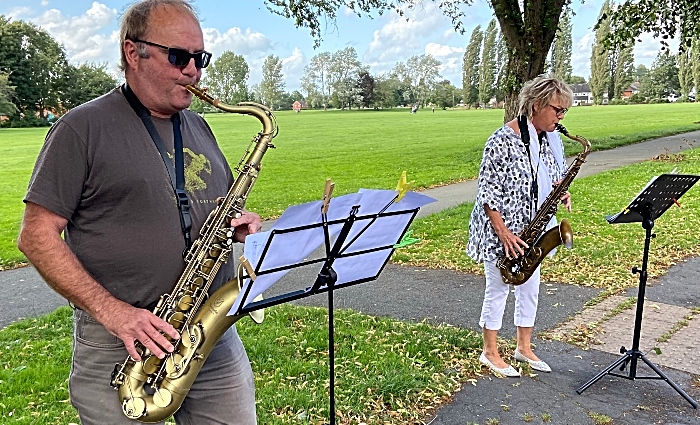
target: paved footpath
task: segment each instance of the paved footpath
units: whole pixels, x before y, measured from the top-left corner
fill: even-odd
[[[548,423],[555,424],[700,424],[700,412],[696,410],[663,380],[629,380],[606,376],[578,396],[576,389],[618,358],[621,345],[631,348],[635,307],[627,299],[636,297],[636,288],[590,308],[584,308],[585,303],[599,294],[601,290],[556,283],[544,283],[541,291],[536,332],[556,339],[535,339],[537,353],[551,365],[555,372],[519,378],[499,379],[485,372],[475,385],[467,384],[455,396],[452,401],[435,412],[426,422],[436,425]],[[484,277],[447,270],[432,270],[389,264],[377,281],[344,289],[335,293],[335,308],[350,308],[369,314],[415,321],[426,320],[479,330],[478,319],[483,295]],[[700,398],[700,258],[692,258],[674,266],[661,278],[648,284],[640,346],[644,354],[697,402]],[[67,303],[47,287],[32,267],[0,272],[0,290],[9,295],[0,310],[0,328],[18,319],[46,313]],[[577,178],[647,160],[657,155],[675,153],[700,145],[700,131],[657,139],[611,150],[591,153]],[[422,208],[419,217],[475,199],[476,181],[470,181],[423,191],[439,201]],[[267,297],[305,287],[315,279],[315,271],[301,271],[291,274],[271,288]],[[514,337],[512,296],[508,302],[501,335],[506,338]],[[592,340],[587,350],[564,341],[583,329]],[[326,305],[326,296],[316,296],[296,301],[301,305]],[[639,376],[657,376],[641,363],[637,369]],[[604,422],[606,415],[613,422]]]

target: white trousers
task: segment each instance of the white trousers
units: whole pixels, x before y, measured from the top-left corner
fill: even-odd
[[[504,283],[495,261],[484,261],[486,281],[485,294],[479,323],[480,327],[490,330],[500,330],[502,326],[502,320],[508,295],[511,286]],[[540,278],[540,268],[538,267],[530,278],[523,284],[514,286],[515,301],[514,324],[518,327],[534,327],[538,301]]]

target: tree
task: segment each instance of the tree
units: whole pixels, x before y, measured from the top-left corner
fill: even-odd
[[[697,24],[700,20],[700,9],[696,0],[625,0],[621,5],[604,18],[608,19],[613,29],[606,41],[607,45],[637,38],[641,33],[648,32],[659,38],[664,51],[668,48],[668,39],[678,38],[680,42],[680,50],[691,48],[692,40],[700,37],[700,28]]]
[[[483,37],[483,46],[479,71],[478,96],[479,102],[484,106],[489,103],[495,91],[496,69],[496,41],[498,33],[496,26],[496,20],[492,19],[489,23]]]
[[[374,89],[373,91],[374,105],[384,108],[392,108],[398,105],[397,100],[401,98],[398,92],[398,87],[400,86],[400,82],[396,78],[390,74],[381,74],[374,77]]]
[[[248,100],[248,91],[247,80],[249,77],[249,67],[243,56],[227,50],[207,68],[206,75],[203,79],[202,85],[208,88],[211,95],[224,103],[234,105],[242,101]]]
[[[60,85],[67,66],[64,50],[47,32],[33,24],[22,21],[10,21],[0,14],[0,71],[9,74],[8,85],[15,87],[14,101],[18,110],[29,116],[36,114],[42,117],[45,110],[59,107],[59,94],[57,89]]]
[[[693,80],[695,89],[695,93],[696,99],[700,90],[700,38],[698,38],[693,40],[691,48],[692,72]]]
[[[642,90],[645,96],[654,99],[662,99],[666,98],[670,95],[679,92],[680,86],[678,76],[678,69],[676,55],[672,55],[667,48],[659,53],[653,63],[649,72],[642,81]]]
[[[615,99],[621,99],[623,91],[628,88],[635,78],[634,58],[633,51],[633,45],[623,46],[619,44],[616,50],[616,59],[614,71],[616,73],[610,78],[614,79],[614,84],[613,91]]]
[[[17,108],[12,101],[15,92],[14,87],[9,85],[9,75],[0,71],[0,115],[11,116],[18,112]]]
[[[332,54],[330,60],[330,64],[328,70],[329,86],[333,89],[332,97],[337,107],[342,108],[346,106],[350,107],[354,104],[359,104],[360,98],[360,93],[357,88],[356,83],[360,74],[364,70],[354,47],[347,47]]]
[[[502,33],[499,32],[496,49],[497,57],[496,63],[497,71],[496,70],[495,94],[497,102],[503,101],[505,97],[504,87],[506,76],[508,57],[508,53]]]
[[[302,88],[307,92],[307,99],[311,100],[314,106],[322,106],[326,110],[330,96],[331,88],[329,82],[329,68],[331,60],[331,55],[328,51],[316,55],[312,58],[309,64],[304,69],[304,73],[301,80]]]
[[[473,104],[478,102],[479,94],[479,67],[481,52],[481,48],[483,37],[480,25],[477,25],[472,32],[469,43],[463,57],[462,80],[462,85],[464,97],[464,102],[468,108]]]
[[[361,105],[366,108],[371,107],[374,101],[374,91],[375,81],[368,71],[361,71],[357,83],[357,88],[359,89],[359,93],[361,97]]]
[[[635,71],[635,75],[636,81],[641,81],[644,76],[649,72],[649,69],[643,64],[641,64],[636,67]]]
[[[571,76],[573,69],[571,64],[572,44],[572,28],[571,17],[568,10],[562,14],[555,40],[552,46],[550,68],[552,73],[567,82],[571,83]]]
[[[608,58],[608,52],[603,42],[609,31],[609,26],[605,25],[600,25],[596,27],[595,36],[591,51],[591,74],[589,84],[595,105],[603,103],[604,94],[608,86],[610,78],[610,72]],[[601,9],[599,17],[604,15],[609,8],[609,0],[606,1]]]
[[[274,55],[268,55],[264,61],[262,73],[262,79],[259,87],[262,103],[274,110],[275,105],[279,106],[279,104],[284,94],[285,83],[282,71],[282,62],[280,58]]]
[[[679,71],[678,76],[681,99],[687,101],[690,93],[694,85],[692,56],[692,49],[686,49],[682,51],[679,51],[677,61]]]
[[[511,120],[516,114],[518,106],[518,94],[524,82],[543,73],[547,55],[555,35],[563,8],[571,0],[524,0],[517,2],[510,0],[489,0],[498,20],[504,37],[509,55],[506,77],[504,82],[505,106],[505,121]],[[424,4],[422,0],[266,0],[265,4],[271,12],[295,20],[296,27],[308,27],[313,37],[319,42],[322,28],[320,22],[324,19],[334,23],[338,12],[342,7],[361,16],[370,16],[374,12],[380,14],[389,10],[395,10],[402,14],[402,8],[410,8]],[[464,32],[462,20],[465,15],[459,6],[471,4],[472,0],[441,0],[438,5],[444,15],[451,19],[455,30]]]
[[[405,64],[397,64],[393,71],[399,81],[403,83],[408,90],[409,94],[407,101],[424,105],[429,93],[437,82],[439,77],[439,68],[442,63],[429,54],[424,54],[410,57]]]
[[[581,76],[572,75],[569,80],[568,83],[571,84],[584,84],[587,82],[586,81],[585,77]]]
[[[99,64],[85,63],[76,67],[68,63],[60,92],[61,106],[66,109],[70,109],[107,93],[118,85],[118,81],[111,74],[106,71],[107,63]]]

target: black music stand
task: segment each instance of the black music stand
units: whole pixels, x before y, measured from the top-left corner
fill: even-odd
[[[370,281],[376,280],[388,261],[396,246],[401,240],[418,212],[419,207],[403,210],[388,211],[389,207],[395,204],[393,200],[376,214],[358,215],[359,205],[353,206],[346,218],[327,221],[327,202],[322,215],[322,222],[278,230],[272,230],[262,249],[262,254],[256,263],[255,270],[246,274],[246,278],[254,277],[243,289],[239,299],[234,305],[230,312],[236,315],[249,313],[264,308],[326,292],[328,296],[329,362],[330,390],[329,398],[330,412],[330,424],[335,425],[335,406],[334,335],[333,294],[334,290]],[[290,270],[319,263],[323,264],[314,283],[306,288],[258,301],[245,302],[251,297],[255,299],[251,292],[257,282],[269,275],[280,275]],[[322,232],[325,252],[321,257],[265,269],[264,260],[266,256],[272,256],[280,250],[275,247],[275,238],[282,239],[304,240],[309,235],[314,236],[314,232]],[[342,272],[336,273],[334,264],[347,271],[350,266],[346,262],[352,263],[355,270],[360,259],[369,264],[366,275],[344,280]],[[332,244],[332,228],[340,228]],[[394,224],[392,231],[387,231],[388,224]],[[368,236],[374,233],[379,234],[379,238]],[[377,245],[376,240],[382,240],[386,242]]]
[[[623,345],[619,352],[624,355],[576,390],[578,395],[607,374],[631,380],[640,379],[651,379],[664,380],[697,410],[699,404],[681,389],[639,350],[644,301],[647,278],[647,267],[650,242],[656,235],[651,233],[655,219],[659,217],[670,207],[675,204],[679,206],[678,199],[699,180],[700,176],[692,175],[664,174],[653,179],[628,206],[620,213],[605,217],[610,224],[641,222],[643,227],[646,231],[642,267],[641,271],[637,266],[632,268],[632,274],[639,274],[639,286],[632,348],[628,351]],[[639,358],[655,372],[657,376],[637,376],[637,368]],[[611,371],[620,365],[619,370],[623,371],[629,362],[630,368],[627,375],[618,374]]]

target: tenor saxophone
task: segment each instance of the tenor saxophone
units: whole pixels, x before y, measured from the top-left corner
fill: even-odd
[[[497,264],[504,282],[507,284],[520,285],[528,280],[548,253],[561,244],[570,249],[573,245],[573,234],[570,224],[564,218],[559,225],[543,233],[551,219],[557,211],[561,195],[565,193],[576,176],[590,151],[591,147],[590,142],[581,136],[571,136],[563,125],[557,123],[556,128],[559,132],[583,145],[583,150],[575,159],[567,170],[563,179],[552,191],[541,205],[532,221],[517,236],[526,243],[528,247],[523,254],[514,258],[504,257],[498,260]]]
[[[230,227],[230,221],[242,213],[248,194],[259,174],[262,158],[268,148],[274,148],[271,141],[277,134],[275,115],[266,107],[257,103],[247,102],[233,106],[224,104],[208,95],[205,91],[193,86],[187,86],[188,90],[201,99],[226,112],[251,115],[261,121],[263,128],[252,140],[236,169],[237,177],[226,195],[209,215],[201,229],[199,238],[194,242],[185,255],[185,268],[173,290],[160,298],[153,313],[173,326],[180,334],[180,339],[172,342],[176,349],[160,360],[138,342],[136,347],[143,360],[137,362],[129,356],[123,363],[115,365],[110,384],[117,389],[123,412],[129,418],[149,423],[162,422],[179,409],[204,363],[221,336],[237,321],[246,315],[226,316],[241,290],[242,271],[239,265],[238,279],[225,284],[209,297],[207,292],[220,267],[224,264],[232,251],[233,233]],[[250,313],[254,321],[261,322],[260,316]]]

